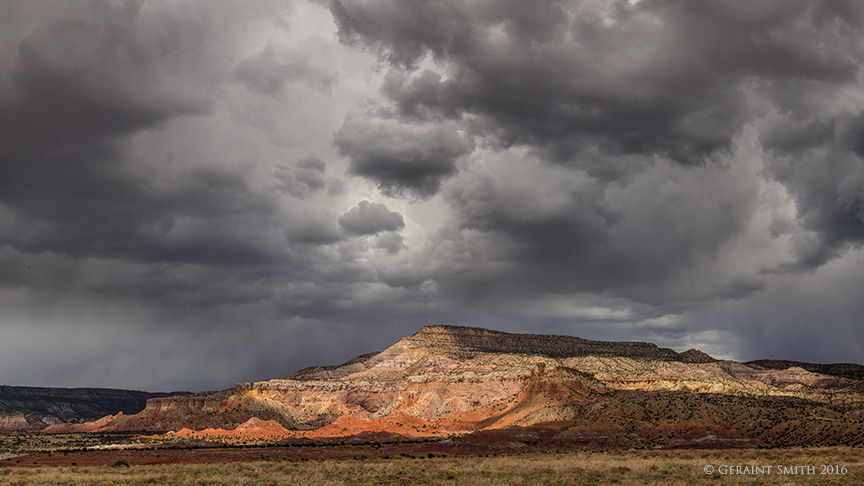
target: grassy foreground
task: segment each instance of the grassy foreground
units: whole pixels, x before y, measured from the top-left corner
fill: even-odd
[[[617,485],[774,484],[864,485],[864,455],[861,448],[836,447],[811,449],[695,451],[630,451],[532,454],[512,456],[406,458],[351,460],[331,460],[296,462],[281,461],[220,464],[182,464],[128,467],[121,461],[113,467],[30,467],[0,468],[0,485],[143,485],[160,484],[183,485],[410,485],[418,484],[466,486],[613,484]],[[829,471],[821,465],[845,466],[846,474],[820,474]],[[762,466],[761,474],[753,474],[752,466]],[[806,466],[815,466],[815,473],[809,475]],[[771,474],[765,474],[767,464],[772,466]],[[714,473],[706,473],[706,465],[714,469]],[[777,471],[779,464],[785,467],[781,473]]]

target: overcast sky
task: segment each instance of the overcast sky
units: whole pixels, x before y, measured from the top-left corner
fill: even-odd
[[[589,339],[649,341],[681,351],[695,346],[717,357],[743,360],[770,358],[825,362],[864,362],[864,4],[850,0],[607,1],[439,0],[156,1],[7,0],[0,3],[0,384],[43,386],[95,386],[163,390],[222,389],[243,381],[281,377],[307,366],[339,363],[354,355],[379,350],[426,324],[460,324],[517,332],[577,335]]]

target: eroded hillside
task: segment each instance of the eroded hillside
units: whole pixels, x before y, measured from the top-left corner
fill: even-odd
[[[237,385],[234,389],[216,393],[151,399],[142,413],[118,416],[82,426],[54,425],[47,431],[124,430],[169,431],[187,437],[211,437],[239,435],[283,439],[340,437],[379,433],[409,437],[425,437],[530,427],[555,430],[559,440],[596,442],[621,446],[715,446],[744,447],[800,441],[807,443],[860,443],[862,439],[862,385],[852,377],[812,372],[798,366],[782,369],[717,360],[696,350],[680,353],[648,343],[599,342],[564,336],[518,335],[467,327],[427,326],[380,352],[357,357],[340,366],[307,368],[285,378]]]

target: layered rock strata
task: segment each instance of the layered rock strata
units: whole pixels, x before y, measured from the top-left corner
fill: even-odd
[[[112,417],[95,426],[56,426],[48,430],[137,430],[190,432],[210,429],[206,436],[228,435],[244,423],[244,439],[256,430],[248,425],[252,419],[280,425],[279,435],[291,438],[330,438],[372,433],[410,437],[442,436],[521,427],[553,428],[572,440],[607,439],[632,446],[688,444],[713,444],[719,441],[744,446],[783,443],[783,432],[808,439],[813,444],[861,442],[864,395],[860,380],[810,371],[799,366],[783,369],[716,360],[695,349],[680,353],[648,343],[621,343],[594,341],[564,336],[519,335],[466,327],[428,326],[381,352],[359,356],[340,366],[307,368],[285,378],[242,384],[223,392],[151,399],[142,413]]]

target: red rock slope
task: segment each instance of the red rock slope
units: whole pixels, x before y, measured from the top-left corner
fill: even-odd
[[[681,437],[691,442],[716,437],[753,445],[772,435],[768,423],[807,420],[800,403],[808,404],[813,414],[834,414],[833,424],[857,423],[862,397],[860,382],[846,378],[809,372],[803,369],[775,370],[728,361],[718,361],[696,350],[680,353],[648,343],[591,341],[567,336],[519,335],[466,327],[428,326],[381,352],[357,357],[340,366],[308,368],[282,379],[240,384],[223,392],[153,399],[140,414],[114,417],[94,426],[94,430],[122,430],[179,431],[192,437],[238,436],[307,437],[341,437],[366,433],[396,434],[408,437],[442,436],[515,427],[550,427],[570,431],[562,437],[596,436],[618,443],[651,444],[660,438]],[[685,400],[689,416],[655,408]],[[832,436],[855,442],[855,427],[851,426]],[[798,412],[777,418],[771,411],[787,405]],[[271,421],[281,429],[257,432],[260,421]],[[827,426],[806,429],[812,434],[830,433]],[[609,411],[596,416],[598,409]],[[837,413],[838,406],[849,408]]]

